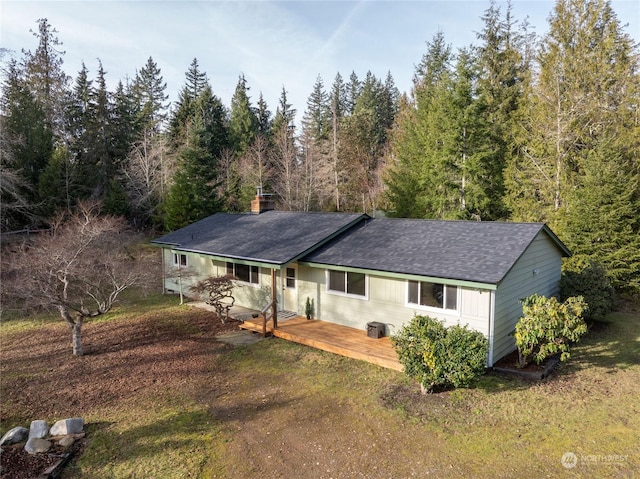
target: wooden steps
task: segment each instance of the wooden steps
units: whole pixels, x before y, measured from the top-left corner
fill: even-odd
[[[254,319],[254,318],[246,320],[239,325],[240,329],[243,329],[262,334],[263,330],[262,318],[260,317]],[[268,335],[272,335],[273,323],[271,319],[267,321],[267,326],[266,330]]]

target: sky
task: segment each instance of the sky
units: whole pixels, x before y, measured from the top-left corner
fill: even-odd
[[[23,50],[35,51],[38,41],[29,31],[37,29],[37,19],[47,17],[63,44],[65,72],[75,79],[83,61],[94,79],[99,60],[103,63],[109,89],[113,90],[119,80],[133,79],[151,56],[161,70],[171,101],[175,101],[185,81],[185,74],[194,57],[207,75],[215,94],[228,106],[241,73],[246,77],[251,102],[255,105],[261,92],[271,111],[275,112],[283,87],[300,120],[316,79],[320,76],[328,92],[337,73],[347,80],[353,70],[361,79],[370,71],[383,80],[390,71],[400,92],[410,92],[415,68],[436,33],[442,31],[446,41],[456,49],[477,42],[476,35],[482,28],[481,16],[489,5],[489,0],[422,0],[298,1],[142,0],[117,1],[99,0],[49,1],[1,0],[0,5],[0,46],[19,59]],[[547,31],[547,21],[555,2],[543,0],[512,0],[514,16],[520,21],[526,18],[540,36]],[[640,0],[616,0],[611,3],[621,22],[628,25],[625,30],[636,42],[640,42]]]

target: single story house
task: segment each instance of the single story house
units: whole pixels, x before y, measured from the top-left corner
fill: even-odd
[[[522,311],[519,300],[534,293],[549,296],[558,294],[561,271],[561,258],[571,254],[554,233],[543,223],[522,223],[372,218],[364,214],[284,212],[265,208],[259,195],[252,204],[252,213],[238,214],[219,213],[151,241],[163,249],[165,290],[188,292],[188,284],[204,277],[232,274],[240,287],[234,291],[235,304],[260,311],[275,298],[279,309],[304,315],[307,298],[314,302],[313,318],[364,330],[369,322],[384,323],[387,336],[395,333],[416,314],[423,314],[443,320],[447,325],[462,324],[485,334],[491,347],[487,360],[489,366],[516,348],[512,333]],[[186,268],[190,274],[179,279],[175,272]]]

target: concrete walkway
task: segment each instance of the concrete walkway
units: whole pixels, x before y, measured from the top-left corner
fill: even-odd
[[[241,346],[253,344],[259,341],[266,339],[260,334],[256,333],[246,330],[239,330],[220,334],[216,336],[216,339],[221,342],[235,346]]]

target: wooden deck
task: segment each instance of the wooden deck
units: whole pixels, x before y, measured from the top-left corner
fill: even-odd
[[[278,328],[273,331],[272,322],[268,321],[266,330],[274,336],[336,354],[372,363],[393,370],[402,371],[403,367],[399,361],[389,338],[385,337],[377,339],[368,337],[366,331],[335,324],[319,320],[308,320],[300,315],[286,320],[278,319]],[[254,318],[245,318],[240,328],[262,333],[262,317]]]

